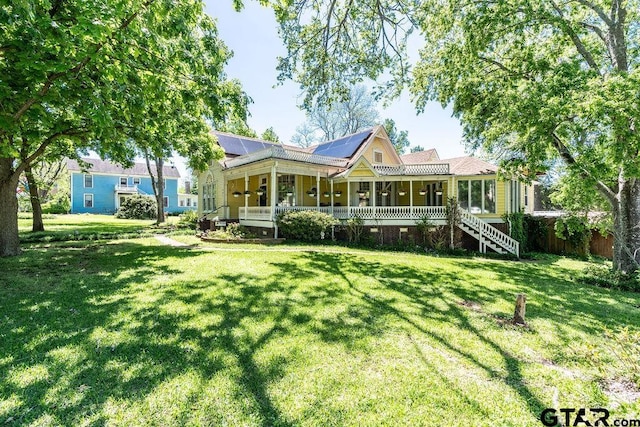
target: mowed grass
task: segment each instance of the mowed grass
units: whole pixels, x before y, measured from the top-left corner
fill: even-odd
[[[625,369],[618,362],[603,330],[640,325],[640,295],[577,285],[573,279],[586,263],[554,257],[532,262],[440,257],[325,247],[231,247],[192,249],[163,246],[153,238],[103,243],[79,242],[73,247],[26,248],[23,256],[0,261],[0,425],[127,425],[358,426],[379,425],[540,426],[539,415],[544,408],[608,407],[617,417],[638,416],[638,404],[627,403],[607,391],[607,381],[624,379]],[[516,293],[526,293],[528,328],[510,325]]]

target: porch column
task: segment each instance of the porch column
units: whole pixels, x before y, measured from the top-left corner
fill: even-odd
[[[330,182],[330,206],[331,204],[330,211],[332,216],[334,216],[334,185],[333,178]]]
[[[270,197],[271,220],[275,222],[276,218],[276,214],[277,192],[277,162],[275,162],[271,168],[271,174]]]
[[[410,215],[412,219],[414,216],[414,211],[413,192],[413,180],[410,180],[409,183],[410,191],[409,189],[410,195]]]
[[[320,173],[318,170],[316,177],[316,206],[318,209],[319,211],[320,203]]]
[[[244,200],[245,211],[244,209],[245,216],[245,220],[247,219],[248,201],[249,198],[246,195],[246,191],[248,191],[248,185],[249,179],[248,174],[249,173],[245,172],[244,192],[243,194]]]
[[[225,219],[229,218],[230,214],[229,216],[227,213],[230,209],[229,210],[228,193],[228,181],[225,177],[223,187],[223,204],[224,208],[223,213]]]
[[[347,217],[350,217],[351,211],[350,198],[351,200],[351,184],[348,178],[347,179],[347,192],[346,196],[347,200]]]
[[[370,184],[371,199],[373,210],[373,214],[374,218],[376,217],[377,207],[377,200],[376,187],[376,183],[377,182],[373,181]]]

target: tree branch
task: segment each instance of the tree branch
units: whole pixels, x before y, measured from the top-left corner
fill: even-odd
[[[610,187],[600,180],[596,179],[584,168],[578,163],[564,143],[555,132],[551,132],[552,140],[552,144],[567,165],[578,167],[582,176],[587,179],[595,179],[597,189],[614,205],[615,205],[617,199],[616,194],[612,191]]]
[[[55,81],[68,74],[77,74],[90,62],[94,55],[102,49],[108,41],[115,38],[115,31],[106,39],[108,40],[94,45],[92,53],[85,56],[83,60],[73,67],[68,70],[51,74],[44,83],[42,88],[38,91],[37,96],[29,98],[13,116],[14,121],[19,120],[38,100],[40,98],[46,95]],[[121,31],[127,28],[136,17],[147,7],[156,0],[147,0],[138,11],[133,13],[123,21],[117,29],[117,31]]]
[[[572,28],[570,23],[566,20],[563,12],[560,8],[555,2],[556,1],[551,1],[550,3],[558,15],[560,25],[565,33],[569,36],[576,48],[580,54],[585,60],[590,67],[600,75],[600,69],[591,54],[584,45],[577,34]]]

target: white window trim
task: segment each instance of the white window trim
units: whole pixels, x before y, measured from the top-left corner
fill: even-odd
[[[380,150],[373,150],[373,163],[380,164],[384,163],[383,162],[383,152]],[[377,162],[376,157],[379,153],[380,157],[380,161],[378,161]]]
[[[93,188],[94,180],[94,178],[92,174],[83,174],[83,184],[84,188]],[[86,185],[87,181],[86,180],[87,176],[91,178],[91,185],[89,186]]]
[[[94,208],[95,206],[94,199],[94,194],[92,193],[84,193],[83,196],[83,204],[84,208]],[[87,206],[87,196],[91,196],[91,206]]]
[[[124,186],[124,187],[128,186],[128,178],[126,177],[121,176],[119,179],[120,186]],[[123,183],[124,180],[124,185]]]
[[[497,193],[497,180],[494,178],[481,178],[477,179],[462,179],[457,181],[457,183],[467,181],[467,201],[468,205],[467,209],[470,209],[472,200],[472,195],[471,197],[472,190],[471,181],[481,181],[481,205],[480,207],[481,211],[479,214],[497,214],[497,194],[494,195],[494,212],[486,212],[484,194],[485,196],[485,181],[494,181],[494,191]],[[458,184],[456,184],[457,190],[459,189]]]
[[[138,177],[134,177],[133,180],[133,184],[136,185],[140,185],[141,181],[142,180]]]
[[[163,196],[163,207],[169,207],[169,197],[167,196]]]

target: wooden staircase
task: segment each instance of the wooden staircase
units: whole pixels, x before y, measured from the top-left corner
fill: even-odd
[[[468,234],[474,237],[480,244],[480,251],[485,254],[488,247],[499,254],[510,253],[519,258],[519,242],[465,210],[461,208],[461,220],[458,226]]]

